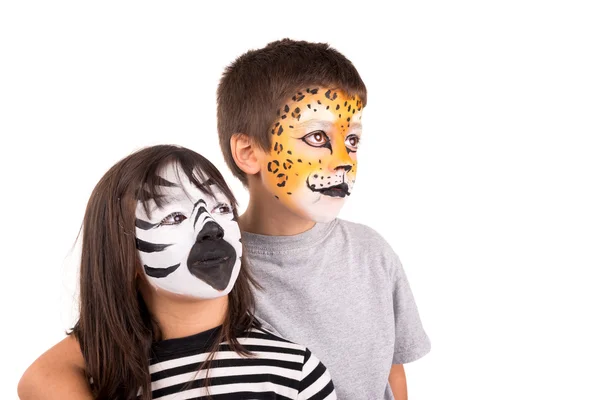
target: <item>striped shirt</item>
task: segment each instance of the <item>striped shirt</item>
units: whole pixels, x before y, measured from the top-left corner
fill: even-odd
[[[306,348],[283,339],[261,328],[251,330],[237,340],[253,355],[248,357],[237,354],[225,343],[221,343],[208,369],[208,385],[206,381],[207,371],[200,368],[209,355],[220,328],[219,327],[191,336],[163,341],[153,344],[150,366],[152,398],[164,400],[171,399],[217,400],[250,399],[336,399],[333,383],[325,366]]]

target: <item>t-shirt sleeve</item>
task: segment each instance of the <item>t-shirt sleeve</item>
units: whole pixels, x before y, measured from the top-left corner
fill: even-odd
[[[315,355],[311,353],[309,349],[306,350],[302,371],[302,377],[299,390],[298,400],[304,400],[308,399],[315,400],[323,400],[321,399],[332,400],[337,399],[333,383],[330,374],[326,368]]]
[[[430,350],[430,341],[422,325],[417,306],[408,281],[400,260],[395,255],[392,269],[393,299],[393,303],[395,319],[395,347],[393,359],[393,364],[405,364],[416,360],[427,354]]]

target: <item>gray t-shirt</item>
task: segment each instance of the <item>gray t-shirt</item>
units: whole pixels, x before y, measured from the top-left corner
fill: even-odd
[[[413,296],[398,256],[384,239],[372,229],[363,225],[337,219],[329,223],[318,223],[309,231],[293,236],[271,236],[243,233],[245,251],[252,273],[264,290],[256,290],[257,304],[257,316],[266,321],[280,334],[288,339],[309,347],[329,369],[339,398],[345,400],[359,400],[394,399],[388,384],[388,377],[392,364],[403,364],[419,359],[430,351],[430,342],[422,326]]]

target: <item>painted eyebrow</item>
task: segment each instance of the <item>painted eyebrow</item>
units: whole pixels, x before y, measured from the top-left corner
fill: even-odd
[[[332,128],[334,124],[332,122],[326,121],[308,120],[310,121],[306,121],[299,124],[299,127],[308,130],[324,130],[324,131],[328,130]]]
[[[163,196],[166,197],[162,200],[166,203],[170,203],[176,201],[178,201],[182,199],[180,196]],[[159,208],[157,203],[154,201],[153,200],[153,205],[149,208],[149,212],[152,213],[153,213]]]
[[[354,134],[358,133],[362,133],[362,124],[359,122],[355,122],[357,123],[352,123],[350,124],[350,128],[348,133],[352,133]]]

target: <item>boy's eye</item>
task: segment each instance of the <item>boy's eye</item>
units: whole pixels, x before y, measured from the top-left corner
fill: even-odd
[[[326,134],[322,131],[316,131],[308,134],[302,138],[303,141],[309,145],[315,147],[322,147],[326,145],[329,141],[329,140]]]
[[[345,144],[348,149],[353,152],[357,152],[359,141],[360,143],[360,138],[356,135],[351,135],[346,138]]]
[[[187,219],[187,218],[183,213],[179,212],[173,212],[164,218],[159,224],[159,226],[170,225],[177,225],[183,222],[183,221]]]
[[[224,203],[219,203],[212,209],[211,213],[214,214],[218,214],[222,215],[232,213],[232,209],[231,208],[228,204]]]

